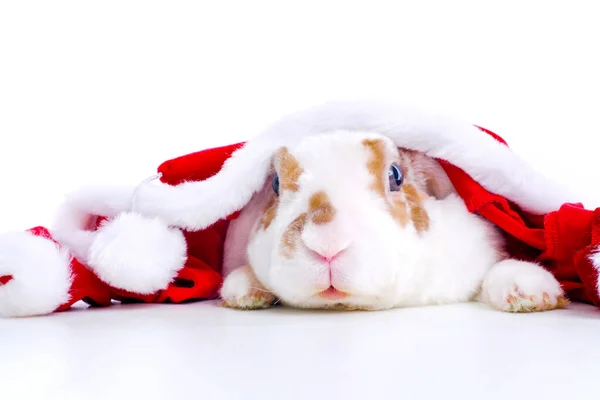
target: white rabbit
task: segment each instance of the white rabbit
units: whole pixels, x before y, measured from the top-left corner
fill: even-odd
[[[499,310],[515,312],[543,311],[565,306],[567,302],[560,285],[550,272],[535,263],[506,259],[502,235],[491,223],[468,211],[437,161],[419,152],[398,149],[388,137],[370,132],[335,131],[306,137],[292,146],[280,148],[273,157],[271,177],[230,225],[225,243],[224,282],[220,293],[224,305],[234,308],[249,309],[265,308],[278,303],[294,307],[376,310],[398,307],[453,303],[480,300]]]

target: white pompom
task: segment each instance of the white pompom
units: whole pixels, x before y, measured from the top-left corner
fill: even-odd
[[[135,213],[122,213],[99,228],[89,250],[88,259],[88,265],[98,276],[102,280],[113,287],[140,294],[150,294],[166,288],[184,265],[187,259],[187,245],[183,233],[178,229],[169,227],[161,220],[154,218],[148,218]]]
[[[28,232],[9,232],[0,235],[0,277],[7,277],[8,281],[0,282],[0,317],[20,317],[49,314],[70,299],[69,291],[71,286],[71,279],[70,256],[65,249],[61,249],[52,241],[43,237],[34,235]]]

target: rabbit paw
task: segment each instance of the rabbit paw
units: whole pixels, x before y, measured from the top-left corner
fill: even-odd
[[[492,267],[484,279],[480,296],[480,300],[499,310],[507,312],[537,312],[563,308],[569,304],[559,283],[551,273],[539,265],[528,262],[513,260],[505,260]]]
[[[276,299],[272,293],[263,288],[263,286],[257,279],[250,266],[246,265],[238,268],[230,273],[226,278],[221,289],[220,294],[222,300],[220,304],[225,307],[245,310],[262,309],[271,307]]]

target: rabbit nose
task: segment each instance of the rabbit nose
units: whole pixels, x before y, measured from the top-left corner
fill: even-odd
[[[350,243],[348,242],[340,246],[325,248],[323,247],[315,248],[308,246],[307,247],[310,252],[318,258],[325,262],[330,263],[339,256],[348,248]]]
[[[328,263],[330,263],[349,247],[351,243],[348,226],[345,220],[344,215],[340,215],[340,210],[336,208],[326,192],[320,191],[313,194],[309,200],[309,208],[308,213],[309,221],[300,237],[304,245],[315,257]]]

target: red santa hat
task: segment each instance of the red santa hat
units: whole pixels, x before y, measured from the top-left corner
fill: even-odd
[[[596,249],[600,238],[600,229],[596,229],[596,211],[586,210],[576,202],[565,188],[545,177],[513,152],[499,136],[485,129],[451,117],[408,106],[376,102],[330,102],[329,103],[286,116],[246,142],[193,153],[165,162],[158,169],[161,184],[146,182],[136,187],[83,189],[69,196],[57,216],[56,222],[51,230],[53,237],[72,251],[77,260],[86,265],[104,282],[118,289],[143,295],[169,288],[190,258],[207,260],[213,270],[219,272],[226,221],[234,217],[263,185],[269,174],[272,154],[281,146],[290,146],[308,136],[339,130],[371,131],[386,135],[400,147],[422,152],[438,160],[469,209],[495,223],[507,234],[512,256],[542,262],[556,275],[573,299],[600,303]],[[212,278],[212,285],[219,284]]]

